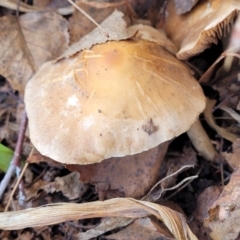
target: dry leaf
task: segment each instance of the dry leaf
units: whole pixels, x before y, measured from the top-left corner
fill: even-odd
[[[126,23],[124,19],[123,18],[123,13],[115,10],[112,14],[105,19],[101,24],[101,27],[109,34],[109,38],[105,35],[104,34],[100,28],[96,28],[88,34],[83,37],[77,42],[67,49],[66,52],[57,60],[61,60],[63,58],[68,58],[72,56],[78,52],[85,49],[90,49],[93,45],[97,44],[104,43],[110,40],[117,40],[128,39],[129,35],[126,28]]]
[[[76,172],[73,172],[63,177],[56,177],[54,182],[49,183],[47,184],[43,187],[40,189],[44,189],[47,193],[59,192],[61,191],[63,195],[70,199],[70,200],[80,198],[80,199],[87,190],[87,187],[83,182],[79,181],[80,174]]]
[[[221,62],[221,60],[223,60],[225,56],[222,55],[215,60],[215,61],[208,69],[204,74],[203,73],[200,79],[199,78],[199,83],[205,83],[209,81],[210,81],[211,77],[213,74],[213,73],[216,68]]]
[[[240,91],[240,83],[238,79],[239,69],[239,64],[237,63],[232,67],[231,72],[227,72],[221,67],[217,72],[215,78],[213,82],[213,88],[219,92],[219,101],[222,102],[224,101],[224,105],[233,109],[236,109],[238,103],[240,99],[240,96],[238,92]]]
[[[238,168],[240,164],[240,140],[238,137],[234,143],[233,141],[232,150],[233,152],[232,153],[224,152],[223,151],[223,155],[230,166],[234,169]]]
[[[32,13],[26,14],[21,16],[20,21],[21,27],[23,32],[24,38],[31,53],[34,59],[36,66],[39,67],[45,62],[53,59],[57,57],[61,54],[67,49],[69,42],[68,26],[68,22],[64,18],[58,14],[51,12],[47,12],[45,13]]]
[[[26,232],[21,233],[16,240],[32,240],[34,237],[34,233],[29,231],[24,231]]]
[[[90,2],[79,0],[75,2],[79,7],[89,14],[90,14],[93,19],[97,22],[99,23],[103,21],[105,19],[113,12],[116,7],[123,5],[126,1],[121,1],[119,2],[118,0],[112,3],[106,2]],[[77,42],[80,38],[84,36],[96,28],[96,25],[94,24],[80,12],[75,7],[73,15],[69,20],[69,30],[70,34],[71,44]]]
[[[74,8],[73,7],[68,1],[69,0],[34,0],[33,3],[34,1],[33,5],[40,8],[45,10],[46,11],[57,11],[59,14],[64,15],[69,15],[73,13],[74,12]]]
[[[188,12],[191,11],[192,8],[197,4],[199,0],[174,0],[175,4],[175,6],[177,14],[183,14]]]
[[[208,211],[211,206],[218,198],[221,192],[221,188],[217,186],[211,186],[207,188],[198,196],[197,201],[197,207],[194,212],[194,215],[195,221],[196,219],[201,226],[204,220],[204,219],[208,217]]]
[[[187,240],[198,240],[189,228],[183,215],[168,208],[152,203],[144,201],[140,201],[128,198],[117,198],[101,202],[100,201],[80,204],[71,203],[53,204],[35,208],[31,208],[24,210],[0,213],[0,229],[7,230],[20,229],[22,228],[43,226],[55,224],[66,221],[98,217],[119,217],[138,218],[147,216],[152,214],[160,220],[163,221],[166,226],[176,239]]]
[[[100,163],[93,164],[87,165],[67,165],[67,168],[71,170],[80,172],[80,178],[83,182],[95,184],[97,186],[97,190],[101,195],[106,195],[107,199],[113,196],[119,196],[139,198],[146,194],[149,189],[155,184],[158,179],[162,160],[166,152],[168,144],[164,143],[157,147],[152,149],[148,151],[143,152],[139,154],[118,158],[113,158],[107,159]]]
[[[18,24],[18,19],[13,16],[8,16],[0,18],[0,42],[1,46],[0,53],[0,72],[11,84],[14,89],[23,93],[25,85],[40,65],[46,61],[57,57],[65,50],[68,45],[67,21],[57,14],[53,13],[28,13],[20,17],[20,21]]]
[[[35,151],[27,160],[28,163],[36,163],[45,162],[50,166],[56,168],[63,168],[64,166],[64,165],[60,163],[53,160],[52,159],[42,155],[37,151],[35,149]]]
[[[123,240],[127,239],[130,240],[148,239],[149,240],[160,240],[158,239],[165,240],[174,240],[169,232],[166,231],[166,229],[162,228],[153,223],[150,218],[143,218],[139,219],[136,219],[132,224],[116,233],[106,236],[105,237],[106,239]]]
[[[17,10],[19,9],[19,11],[24,12],[35,12],[40,11],[43,9],[41,8],[29,5],[21,1],[20,2],[19,6],[18,8],[18,4],[16,0],[0,0],[0,6],[2,6],[10,9]]]
[[[37,197],[39,193],[38,191],[43,188],[44,188],[44,186],[48,183],[44,180],[40,179],[39,180],[33,183],[30,187],[26,187],[25,190],[26,197],[26,201],[28,201],[33,198],[36,198]]]
[[[166,24],[165,29],[168,36],[180,49],[176,56],[180,59],[187,59],[202,52],[207,48],[211,46],[212,43],[217,43],[219,38],[220,39],[228,34],[230,30],[232,24],[237,14],[240,9],[240,2],[235,0],[227,0],[223,1],[219,0],[204,0],[199,3],[191,12],[184,15],[177,15],[175,9],[173,0],[171,0],[168,5],[167,9],[168,15],[166,20]]]
[[[222,137],[232,142],[234,142],[238,137],[238,136],[230,132],[225,128],[223,128],[217,125],[214,120],[212,113],[212,110],[215,105],[216,101],[217,100],[212,100],[208,99],[206,107],[204,111],[204,116],[206,120],[209,125],[210,126]]]
[[[93,238],[95,238],[107,232],[115,229],[124,227],[130,224],[133,220],[128,218],[104,218],[100,221],[102,222],[95,228],[92,228],[89,230],[85,232],[80,232],[78,235],[78,239],[81,240],[89,240]]]
[[[52,0],[33,0],[33,6],[35,6],[43,9],[47,7],[47,5],[51,3]],[[66,1],[67,3],[67,0]]]
[[[223,191],[219,197],[214,203],[211,207],[209,211],[209,217],[205,220],[204,225],[210,228],[211,232],[210,234],[213,240],[229,240],[238,239],[239,235],[239,231],[240,209],[239,205],[240,199],[240,190],[239,186],[240,178],[240,167],[232,175],[229,183],[225,186]]]
[[[33,64],[32,66],[33,59],[30,55],[27,49],[23,36],[22,36],[19,24],[17,18],[13,16],[8,16],[0,18],[0,42],[1,46],[0,51],[0,69],[1,75],[5,77],[11,84],[14,89],[23,92],[26,82],[30,79],[33,74],[35,70]]]

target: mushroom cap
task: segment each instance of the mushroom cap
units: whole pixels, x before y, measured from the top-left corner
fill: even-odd
[[[62,163],[88,164],[98,162],[107,158],[136,154],[150,149],[187,131],[205,107],[205,98],[201,88],[197,81],[192,77],[191,72],[185,65],[157,43],[143,40],[126,40],[122,41],[111,41],[93,46],[90,50],[81,51],[68,59],[64,59],[58,62],[46,62],[34,77],[28,82],[25,93],[25,101],[29,122],[30,137],[33,144],[42,154]]]

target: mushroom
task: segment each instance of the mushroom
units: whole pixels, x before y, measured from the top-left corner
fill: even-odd
[[[55,62],[46,62],[33,78],[28,82],[25,92],[25,103],[29,121],[30,137],[33,144],[42,154],[62,163],[73,164],[89,164],[99,162],[110,157],[119,157],[136,154],[153,148],[187,131],[196,120],[205,107],[205,98],[199,83],[192,77],[190,69],[159,43],[135,38],[126,40],[114,41],[94,45],[88,50],[84,50],[68,58]]]
[[[192,11],[184,15],[177,15],[175,7],[174,0],[170,0],[167,7],[167,16],[165,28],[167,35],[174,43],[179,49],[177,56],[179,59],[183,59],[185,60],[202,52],[207,48],[208,48],[213,44],[211,43],[217,44],[218,40],[225,36],[229,33],[233,23],[240,9],[240,2],[233,0],[223,1],[215,0],[205,1],[201,1],[196,5]]]

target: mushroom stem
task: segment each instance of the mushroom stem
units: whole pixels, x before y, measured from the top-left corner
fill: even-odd
[[[201,156],[208,160],[213,161],[216,155],[217,156],[218,155],[212,143],[201,124],[199,120],[199,118],[191,127],[187,132],[187,134],[191,141],[193,145]]]

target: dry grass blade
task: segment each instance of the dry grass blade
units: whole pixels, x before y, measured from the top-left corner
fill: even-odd
[[[30,227],[36,227],[56,224],[61,222],[82,219],[98,217],[120,217],[137,218],[146,216],[152,214],[165,223],[165,224],[172,233],[176,239],[184,240],[185,239],[195,240],[197,239],[188,227],[183,215],[170,209],[169,208],[145,201],[140,201],[128,198],[116,198],[111,200],[79,204],[71,203],[54,204],[36,208],[32,208],[18,211],[1,213],[0,216],[1,220],[0,225],[0,229],[6,230],[19,229]]]

